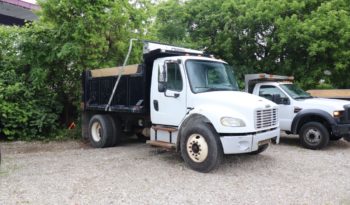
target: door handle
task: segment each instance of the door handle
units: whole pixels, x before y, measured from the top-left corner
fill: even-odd
[[[155,110],[158,111],[159,111],[159,105],[158,100],[153,100],[153,105]]]
[[[180,93],[175,93],[172,95],[167,95],[166,90],[164,93],[164,96],[169,97],[178,98],[180,95]]]

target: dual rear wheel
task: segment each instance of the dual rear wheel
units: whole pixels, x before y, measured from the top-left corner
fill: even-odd
[[[120,142],[121,131],[121,127],[118,119],[113,119],[110,115],[106,115],[98,114],[99,115],[95,115],[90,119],[89,126],[89,138],[90,142],[93,147],[98,148],[109,147],[114,146]]]

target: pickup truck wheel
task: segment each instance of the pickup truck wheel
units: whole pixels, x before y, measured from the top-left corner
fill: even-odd
[[[251,152],[248,154],[254,155],[259,154],[265,151],[269,146],[269,144],[262,144],[264,145],[260,145],[258,148],[258,150]]]
[[[318,122],[308,122],[301,127],[300,132],[300,141],[302,145],[306,148],[311,149],[321,149],[327,145],[329,143],[330,135],[326,127],[322,124]]]
[[[191,126],[185,131],[185,135],[181,139],[181,154],[184,160],[189,167],[194,170],[205,173],[210,171],[218,167],[222,160],[223,156],[223,152],[220,140],[218,135],[208,124],[200,123],[195,125]]]
[[[91,119],[89,123],[89,137],[91,145],[96,148],[101,148],[111,146],[113,146],[116,141],[115,136],[116,131],[115,124],[113,120],[113,118],[108,115],[94,115]]]

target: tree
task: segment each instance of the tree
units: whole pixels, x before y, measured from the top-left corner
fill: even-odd
[[[76,119],[81,93],[81,74],[84,69],[115,66],[123,63],[129,40],[134,37],[141,38],[145,33],[142,25],[146,23],[147,5],[141,1],[130,2],[126,0],[113,1],[109,0],[94,1],[72,0],[40,0],[41,9],[38,14],[39,20],[21,28],[0,27],[0,93],[0,132],[10,138],[37,138],[55,133],[60,124],[64,125]],[[130,62],[134,61],[141,56],[141,49],[134,49],[135,54],[131,56]]]
[[[346,0],[315,0],[309,1],[259,0],[220,0],[216,1],[204,0],[190,0],[177,6],[181,13],[170,10],[162,11],[174,15],[171,19],[178,19],[175,23],[179,26],[186,25],[185,35],[179,35],[188,40],[198,48],[206,47],[217,56],[224,59],[236,67],[236,72],[242,80],[243,74],[255,72],[266,72],[280,74],[294,75],[299,82],[306,88],[317,86],[320,79],[328,78],[323,74],[326,69],[334,73],[330,78],[331,82],[335,87],[344,88],[350,86],[345,77],[350,68],[349,63],[349,28],[350,22],[348,5]],[[158,36],[163,37],[162,30],[158,30]]]
[[[51,48],[46,44],[46,40],[50,38],[50,34],[36,27],[27,28],[7,27],[0,27],[0,115],[0,134],[4,134],[11,139],[15,138],[26,139],[40,139],[44,138],[44,133],[48,135],[58,127],[57,120],[62,107],[57,99],[57,95],[49,83],[46,82],[50,71],[42,67],[42,58]]]

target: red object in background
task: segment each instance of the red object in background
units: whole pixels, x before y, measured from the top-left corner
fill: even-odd
[[[73,121],[68,127],[69,131],[70,129],[74,129],[76,126],[76,125]]]

